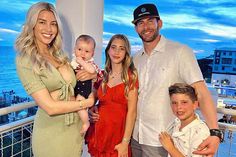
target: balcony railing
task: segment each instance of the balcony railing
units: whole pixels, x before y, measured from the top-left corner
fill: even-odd
[[[31,140],[33,125],[34,116],[30,116],[30,117],[13,122],[0,126],[0,156],[3,157],[33,157],[32,153]],[[224,142],[220,144],[216,157],[236,157],[236,124],[219,123],[220,128],[225,131],[225,138]],[[13,106],[0,109],[0,116],[1,116],[29,108],[35,106],[35,102],[27,102],[29,103],[24,103]],[[220,108],[216,110],[218,113],[232,115],[236,115],[236,110]],[[88,157],[86,151],[83,155],[84,157]]]
[[[4,125],[0,126],[0,156],[3,157],[32,157],[32,147],[31,140],[33,125],[34,116],[31,116],[20,120],[8,123]],[[35,106],[35,102],[27,102],[29,103],[24,103],[18,104],[14,106],[3,108],[0,109],[0,116],[6,115],[11,113],[30,108]]]
[[[220,129],[223,130],[224,134],[224,143],[223,141],[220,145],[216,156],[219,157],[236,157],[236,126],[236,122],[233,122],[233,124],[225,123],[218,122]],[[217,111],[219,113],[225,114],[227,115],[236,116],[236,110],[223,108],[218,108]]]

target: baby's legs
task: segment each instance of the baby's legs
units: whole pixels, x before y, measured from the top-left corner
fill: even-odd
[[[83,110],[78,111],[79,116],[82,122],[82,127],[80,131],[80,134],[85,134],[88,129],[90,125],[89,118],[88,114],[87,109],[83,109]]]

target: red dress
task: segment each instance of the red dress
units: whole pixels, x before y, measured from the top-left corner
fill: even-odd
[[[88,145],[88,150],[92,157],[117,157],[118,155],[117,151],[113,149],[115,146],[121,142],[125,131],[126,116],[128,108],[127,104],[127,100],[124,94],[124,89],[125,87],[124,82],[113,87],[106,86],[106,92],[104,95],[100,86],[97,93],[99,102],[98,109],[99,117],[99,121],[91,125],[88,131],[87,132],[86,141]],[[130,145],[129,148],[129,157],[131,157]]]

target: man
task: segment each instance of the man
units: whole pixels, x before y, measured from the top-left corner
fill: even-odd
[[[174,118],[169,103],[168,87],[176,83],[186,83],[192,85],[197,92],[201,111],[205,118],[207,124],[210,129],[211,134],[199,147],[194,153],[199,154],[203,154],[211,156],[215,153],[219,145],[221,133],[218,128],[218,124],[216,118],[216,110],[212,99],[210,93],[207,88],[192,50],[187,46],[168,40],[162,35],[159,32],[162,26],[162,20],[161,20],[157,9],[154,4],[143,4],[136,8],[133,13],[134,19],[132,22],[135,26],[135,29],[143,43],[143,48],[134,56],[134,63],[138,71],[139,79],[139,95],[137,107],[138,107],[138,112],[131,142],[133,157],[160,157],[167,156],[167,152],[162,146],[157,136],[164,130],[167,130]]]

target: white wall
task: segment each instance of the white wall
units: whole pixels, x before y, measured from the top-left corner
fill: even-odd
[[[96,41],[96,47],[95,54],[94,59],[95,57],[95,62],[100,66],[101,66],[102,60],[102,46],[103,24],[103,16],[104,0],[56,0],[56,7],[62,22],[63,34],[63,46],[65,51],[69,53],[70,57],[71,57],[73,50],[74,44],[77,37],[82,34],[87,34],[93,36]]]

